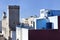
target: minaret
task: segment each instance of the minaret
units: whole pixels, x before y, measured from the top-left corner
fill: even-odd
[[[6,40],[8,40],[9,34],[9,29],[7,19],[6,12],[3,12],[2,23],[2,33]]]
[[[3,12],[3,18],[4,20],[7,16],[6,17],[6,12]]]

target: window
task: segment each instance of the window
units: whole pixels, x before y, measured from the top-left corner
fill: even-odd
[[[33,21],[31,21],[31,24],[33,24]]]
[[[15,24],[15,22],[12,23]]]

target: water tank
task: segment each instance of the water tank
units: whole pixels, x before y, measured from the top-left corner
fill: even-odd
[[[51,22],[47,22],[46,25],[47,30],[48,29],[52,29],[52,23]]]

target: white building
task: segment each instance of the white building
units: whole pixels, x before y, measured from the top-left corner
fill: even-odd
[[[33,27],[34,19],[38,17],[35,15],[36,16],[31,16],[28,18],[23,18],[22,20],[22,24],[23,22],[26,26],[30,27]]]
[[[40,18],[43,18],[48,17],[49,14],[47,13],[51,10],[45,9],[41,9],[40,12]]]
[[[2,33],[4,37],[8,40],[9,38],[8,39],[9,35],[9,27],[7,17],[5,12],[3,13],[2,24]]]
[[[28,40],[28,29],[26,28],[20,27],[20,25],[16,26],[16,40]]]
[[[52,28],[53,29],[58,29],[58,24],[59,20],[58,22],[59,16],[50,16],[52,17],[48,17],[51,23],[52,22],[53,23]]]
[[[42,9],[42,10],[40,10],[40,17],[39,18],[37,18],[34,20],[35,21],[35,29],[47,29],[47,26],[50,27],[50,29],[58,29],[58,16],[50,16],[50,17],[48,16],[49,15],[49,12],[50,10],[47,10],[47,9]],[[50,15],[53,14],[51,13]],[[49,24],[49,25],[46,25]],[[50,26],[49,26],[50,25]]]

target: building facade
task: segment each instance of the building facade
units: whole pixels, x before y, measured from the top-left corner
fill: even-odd
[[[3,12],[2,24],[2,33],[6,40],[8,40],[9,34],[9,27],[7,18],[6,13],[7,12]]]
[[[35,21],[35,29],[58,29],[58,17],[59,15],[58,14],[59,14],[59,11],[55,10],[42,9],[42,10],[40,10],[40,17],[39,18],[37,18],[34,20]],[[58,16],[56,16],[57,14]],[[55,12],[54,12],[55,11]],[[55,13],[55,14],[54,13]]]
[[[30,30],[26,27],[24,28],[19,25],[17,25],[16,28],[16,40],[28,40],[28,30]]]
[[[30,16],[29,18],[25,18],[25,20],[23,17],[22,22],[22,24],[23,22],[25,26],[32,27],[33,29],[34,25],[33,27],[34,21],[34,19],[38,17],[36,16]]]
[[[16,34],[15,35],[16,29],[16,25],[19,24],[19,19],[20,7],[15,5],[11,6],[13,5],[9,5],[8,8],[8,19],[9,31],[9,39],[14,40],[12,39],[17,40],[15,38],[17,37],[15,36]],[[14,33],[14,37],[12,36]]]
[[[16,30],[16,26],[19,22],[19,15],[20,7],[15,5],[16,6],[10,6],[12,5],[8,6],[8,17],[9,21],[8,19],[9,23],[9,26],[11,30]]]

